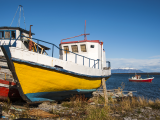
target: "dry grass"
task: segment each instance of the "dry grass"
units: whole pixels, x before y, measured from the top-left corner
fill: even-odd
[[[119,119],[119,117],[114,117],[111,115],[116,114],[121,114],[119,115],[124,116],[128,113],[126,112],[131,112],[136,108],[140,109],[138,108],[151,107],[153,109],[159,109],[160,107],[160,101],[159,99],[155,100],[156,101],[146,99],[143,97],[131,97],[120,99],[120,101],[112,100],[114,99],[109,99],[109,101],[108,105],[104,107],[104,98],[102,96],[96,97],[90,99],[90,101],[92,101],[96,104],[94,105],[87,104],[87,102],[81,101],[83,99],[74,99],[71,101],[67,103],[67,102],[62,104],[64,105],[65,103],[68,107],[70,103],[70,105],[75,109],[73,110],[80,110],[82,114],[77,117],[74,118],[77,119],[83,119],[79,116],[83,115],[87,116],[84,118],[87,120],[95,120],[93,119],[102,120],[112,120]]]
[[[11,105],[10,99],[8,98],[7,97],[7,102],[4,102],[3,106],[2,107],[3,110],[8,113],[10,109]]]
[[[153,108],[154,109],[160,109],[160,99],[156,99],[155,101],[150,102],[149,106]]]
[[[112,116],[114,114],[118,114],[124,117],[127,112],[131,112],[136,108],[140,109],[138,108],[150,107],[153,109],[160,109],[160,99],[152,100],[148,100],[143,97],[132,97],[124,98],[119,101],[116,101],[112,99],[109,99],[109,104],[108,102],[107,106],[104,106],[104,99],[102,96],[91,98],[88,102],[87,99],[83,96],[76,96],[72,98],[71,99],[71,100],[67,102],[63,102],[60,104],[64,107],[68,107],[68,110],[72,110],[71,113],[66,114],[67,115],[63,114],[63,115],[59,113],[58,114],[54,114],[52,111],[52,114],[47,114],[47,116],[55,117],[54,115],[61,117],[64,117],[70,119],[78,119],[93,120],[97,119],[98,120],[115,120],[121,118]],[[30,112],[30,109],[28,105],[24,106],[26,107],[26,110],[18,113],[15,111],[11,111],[10,108],[11,104],[9,100],[5,103],[3,105],[3,110],[7,112],[8,114],[8,110],[11,114],[11,118],[13,119],[21,117],[24,118],[29,118],[35,115],[33,115],[35,111],[32,111],[32,115]],[[36,117],[37,119],[43,117],[40,115],[36,114]],[[95,103],[96,104],[92,105],[90,103],[91,101]],[[72,113],[73,113],[77,114],[73,116]],[[61,112],[63,112],[65,113],[65,110]]]
[[[80,108],[79,107],[81,108],[85,106],[86,104],[87,106],[87,98],[86,100],[85,96],[81,95],[77,95],[75,96],[69,99],[71,100],[68,102],[64,102],[61,104],[63,107],[74,108],[78,108],[76,107]]]
[[[104,108],[93,106],[88,106],[87,111],[87,118],[86,116],[85,120],[114,120],[116,119],[109,114],[111,111],[109,106],[103,107]]]

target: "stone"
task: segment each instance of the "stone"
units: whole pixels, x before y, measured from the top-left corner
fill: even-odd
[[[98,104],[99,107],[104,107],[104,105],[102,104]]]
[[[118,97],[120,96],[116,94],[113,96]]]
[[[144,112],[144,109],[140,109],[141,112]]]
[[[132,118],[130,117],[124,117],[123,120],[132,120]]]
[[[122,113],[126,113],[126,112],[122,110]]]
[[[155,117],[149,117],[149,120],[155,120]]]
[[[152,110],[152,108],[150,107],[144,107],[147,109]]]
[[[16,119],[13,120],[36,120],[36,119],[24,118],[20,118]]]
[[[76,113],[72,113],[73,116],[76,116]]]
[[[44,111],[49,112],[54,110],[57,109],[55,105],[51,105],[50,102],[44,102],[38,106],[38,108]],[[59,106],[58,105],[58,107],[59,107]]]
[[[117,117],[121,116],[119,114],[114,114],[113,116]]]
[[[91,102],[90,105],[95,105],[95,103],[93,102]]]
[[[144,117],[144,116],[140,114],[139,117],[140,118]]]
[[[127,97],[129,95],[125,94],[124,93],[123,97]]]

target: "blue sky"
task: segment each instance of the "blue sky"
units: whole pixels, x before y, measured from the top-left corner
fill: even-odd
[[[29,25],[33,25],[32,31],[36,35],[33,37],[54,43],[57,45],[59,45],[61,39],[62,39],[82,34],[84,33],[84,25],[86,19],[87,26],[86,31],[91,34],[86,38],[89,40],[102,40],[104,43],[104,48],[106,52],[106,56],[107,60],[111,61],[112,68],[116,68],[129,67],[138,69],[142,70],[146,72],[160,72],[160,6],[160,0],[13,0],[0,0],[1,8],[0,6],[1,13],[0,22],[0,26],[9,26],[11,23],[19,4],[22,5],[24,9],[25,22],[27,26],[27,30],[29,30]],[[18,13],[12,25],[13,26],[17,26],[18,20]],[[23,13],[21,16],[21,23],[20,27],[24,28]],[[85,37],[80,37],[70,40],[83,40]],[[58,57],[58,51],[54,54]]]

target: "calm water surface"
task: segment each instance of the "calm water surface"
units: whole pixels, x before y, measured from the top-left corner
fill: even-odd
[[[138,96],[144,96],[145,98],[154,99],[159,98],[160,100],[160,75],[151,75],[148,77],[154,77],[153,81],[151,83],[143,82],[129,82],[128,78],[135,75],[132,74],[112,74],[112,75],[106,82],[107,89],[118,89],[116,88],[121,87],[122,81],[125,85],[124,91],[136,91],[138,92],[134,92],[133,95]],[[148,76],[146,75],[141,75],[142,78],[146,78]]]

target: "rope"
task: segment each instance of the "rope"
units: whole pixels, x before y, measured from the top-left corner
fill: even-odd
[[[13,19],[10,25],[11,26],[13,22],[16,15],[19,8],[19,5],[17,9],[17,10]]]

